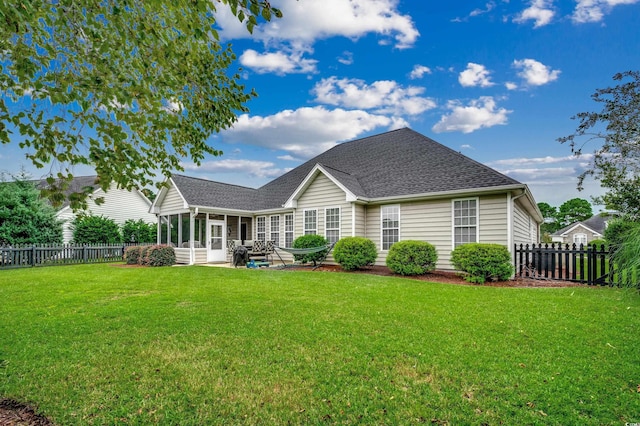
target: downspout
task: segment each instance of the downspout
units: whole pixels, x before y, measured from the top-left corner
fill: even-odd
[[[514,225],[514,211],[515,201],[523,196],[527,193],[524,190],[522,193],[514,197],[511,196],[511,192],[508,192],[507,195],[508,211],[507,212],[508,216],[507,220],[508,234],[508,251],[513,259],[514,253],[514,237],[513,233]],[[514,275],[510,278],[514,278],[515,274]]]

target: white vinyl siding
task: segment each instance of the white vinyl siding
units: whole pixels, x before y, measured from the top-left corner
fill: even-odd
[[[313,209],[317,209],[317,233],[320,235],[325,235],[325,225],[324,210],[328,207],[339,207],[341,211],[340,236],[351,235],[352,222],[351,211],[351,203],[346,201],[346,194],[328,178],[323,174],[319,174],[300,197],[297,202],[297,210],[298,212],[295,216],[295,223],[296,235],[302,235],[304,232],[304,210]]]
[[[478,242],[487,243],[498,244],[506,246],[509,244],[507,221],[508,221],[508,207],[506,193],[494,196],[480,197],[478,201],[478,211],[479,237]]]
[[[400,205],[392,205],[390,206],[382,206],[380,217],[381,223],[380,227],[381,231],[381,249],[386,251],[396,242],[400,240]]]
[[[115,184],[110,187],[109,191],[105,192],[98,190],[87,200],[88,204],[88,209],[83,213],[99,216],[103,216],[112,219],[117,225],[123,225],[126,220],[131,219],[136,221],[141,219],[147,223],[153,224],[157,223],[157,219],[154,214],[148,213],[151,205],[141,194],[134,190],[129,191],[122,189],[118,189]],[[71,242],[73,233],[70,227],[73,220],[77,214],[67,207],[59,211],[57,215],[58,218],[65,221],[63,224],[63,242],[67,243]],[[180,201],[172,204],[175,208],[184,210],[182,201],[180,197]],[[100,204],[96,204],[92,198],[102,198],[104,201]],[[177,196],[177,190],[173,190]]]
[[[532,236],[532,225],[537,231],[537,227],[533,219],[525,210],[520,207],[518,203],[515,203],[514,209],[514,224],[513,228],[514,240],[514,244],[530,244],[535,243],[537,238],[535,229]]]
[[[185,209],[184,205],[184,201],[176,188],[172,186],[170,186],[165,197],[162,201],[160,208],[161,214],[165,214],[162,212],[167,212],[174,213]]]

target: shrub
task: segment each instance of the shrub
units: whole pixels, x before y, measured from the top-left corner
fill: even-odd
[[[458,246],[451,252],[451,261],[455,268],[466,273],[465,279],[469,282],[482,284],[488,280],[495,281],[503,281],[509,279],[512,275],[514,271],[510,254],[507,247],[497,244],[473,243],[469,243]]]
[[[155,246],[149,245],[145,246],[141,246],[140,248],[140,252],[138,260],[138,264],[145,266],[148,266],[148,253],[151,249],[151,248]]]
[[[628,221],[623,219],[616,219],[609,222],[604,232],[604,237],[611,247],[615,249],[621,245],[624,240],[626,235],[632,230],[639,227],[640,223]]]
[[[142,219],[136,220],[129,219],[125,221],[122,227],[122,237],[124,243],[155,243],[157,238],[157,224],[145,223]]]
[[[154,245],[146,247],[144,258],[144,264],[150,266],[154,267],[159,266],[170,266],[175,264],[176,258],[174,248],[164,245]]]
[[[124,257],[125,263],[131,265],[140,263],[142,247],[140,246],[130,246],[125,248]]]
[[[390,249],[386,259],[386,264],[393,273],[404,275],[419,275],[434,270],[437,260],[437,253],[435,248],[431,243],[420,241],[407,240],[398,242],[393,244]]]
[[[600,250],[603,245],[605,246],[605,250],[608,249],[608,244],[606,240],[602,239],[596,239],[589,242],[588,245],[594,247],[598,250]]]
[[[72,221],[73,239],[74,243],[79,244],[119,244],[122,240],[120,232],[120,227],[116,224],[114,220],[103,216],[85,215],[79,215]]]
[[[311,248],[324,246],[328,244],[327,240],[322,236],[314,234],[300,236],[293,241],[293,248]],[[294,255],[294,259],[303,263],[313,262],[315,267],[317,262],[321,260],[327,255],[327,250],[323,250],[318,252],[301,255]]]
[[[375,261],[377,257],[377,249],[375,245],[370,239],[359,237],[346,237],[338,241],[334,247],[333,252],[333,259],[337,262],[346,270],[354,270],[365,266],[372,265]]]
[[[640,289],[640,227],[636,226],[624,234],[624,239],[614,252],[612,258],[616,265],[617,271],[621,279],[622,286]]]

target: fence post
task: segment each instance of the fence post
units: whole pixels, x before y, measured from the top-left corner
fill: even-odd
[[[88,254],[87,244],[84,244],[83,247],[83,262],[85,263],[87,262]]]
[[[32,247],[31,253],[31,257],[30,262],[31,266],[35,266],[36,264],[36,247],[34,244]]]

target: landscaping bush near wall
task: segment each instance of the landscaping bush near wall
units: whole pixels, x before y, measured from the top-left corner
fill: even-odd
[[[510,254],[507,247],[497,244],[475,243],[469,243],[458,246],[451,252],[451,261],[455,268],[466,273],[465,279],[469,282],[482,284],[487,281],[502,281],[507,280],[512,276],[514,271]]]
[[[134,246],[128,247],[125,251],[125,260],[127,264],[136,264],[148,266],[170,266],[176,263],[176,258],[174,248],[164,245],[151,245],[149,246]]]
[[[324,237],[314,234],[310,234],[301,236],[295,239],[292,245],[295,248],[312,248],[325,246],[329,243]],[[303,263],[313,262],[314,266],[315,266],[317,262],[325,258],[327,250],[323,250],[318,252],[301,255],[294,255],[294,259]]]
[[[434,270],[437,260],[437,252],[434,246],[428,242],[420,241],[407,240],[398,242],[393,244],[390,249],[386,259],[386,264],[392,272],[402,275],[420,275]]]
[[[339,240],[335,245],[333,251],[333,259],[337,262],[346,270],[354,270],[374,264],[377,257],[377,249],[374,243],[369,239],[361,237],[347,237]]]

